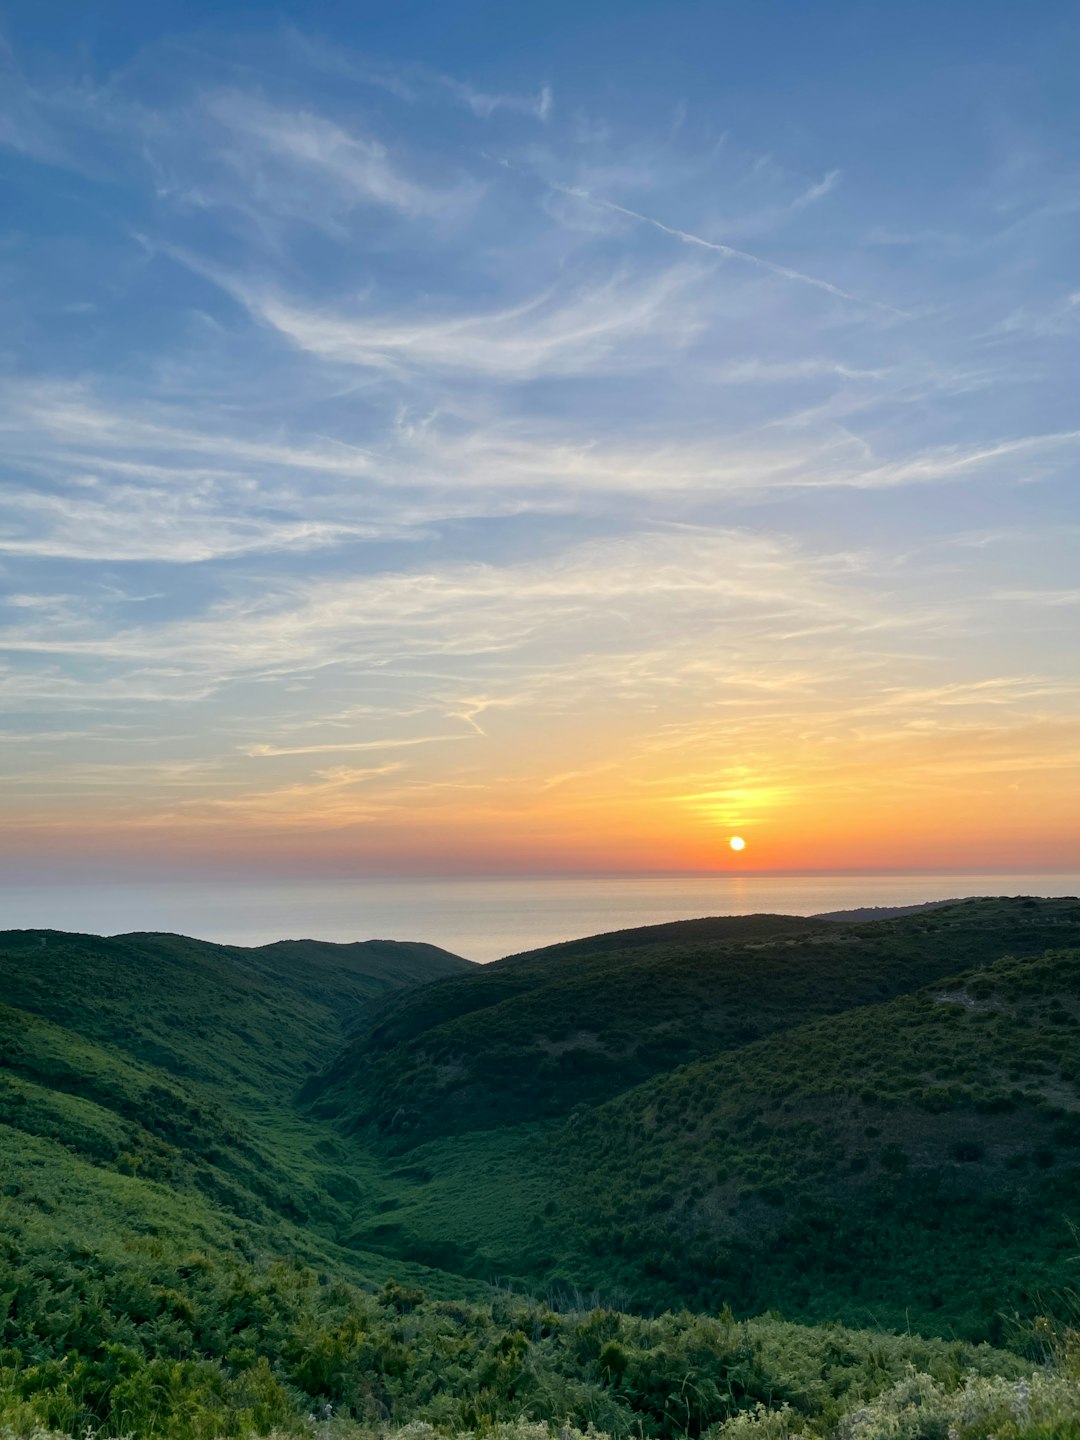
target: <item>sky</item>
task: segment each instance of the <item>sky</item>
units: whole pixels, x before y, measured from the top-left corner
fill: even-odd
[[[1080,95],[1075,84],[1080,15],[1074,4],[584,0],[521,6],[473,1],[230,6],[185,0],[83,7],[40,0],[0,8],[0,857],[9,879],[940,869],[1061,870],[1080,866],[1080,406]]]

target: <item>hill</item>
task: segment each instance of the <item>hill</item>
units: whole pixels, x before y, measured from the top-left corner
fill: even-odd
[[[815,1017],[891,998],[972,964],[990,962],[1007,953],[1036,954],[1074,930],[1080,936],[1080,908],[1073,902],[962,901],[890,920],[846,925],[798,917],[752,916],[691,921],[609,934],[516,956],[395,998],[375,1012],[338,1061],[304,1090],[315,1111],[396,1151],[446,1135],[562,1117],[577,1105],[598,1103],[677,1065],[733,1049]]]
[[[340,947],[302,940],[248,950],[164,935],[91,936],[49,931],[16,931],[0,935],[0,1187],[20,1211],[52,1213],[57,1237],[133,1228],[177,1243],[266,1248],[302,1255],[385,1275],[378,1257],[335,1252],[335,1237],[353,1224],[353,1206],[380,1188],[363,1155],[295,1113],[294,1096],[304,1077],[336,1053],[365,1008],[396,988],[470,969],[470,963],[431,946],[374,942]]]
[[[1006,959],[889,1002],[818,1020],[706,1062],[684,1067],[579,1116],[550,1140],[546,1155],[559,1193],[547,1227],[577,1236],[577,1273],[592,1283],[615,1286],[639,1303],[734,1304],[750,1312],[765,1305],[802,1316],[1000,1336],[1005,1314],[1029,1312],[1077,1279],[1075,1259],[1080,1183],[1080,948]]]
[[[378,941],[341,945],[312,941],[290,941],[254,948],[218,945],[169,934],[128,934],[108,938],[45,930],[0,932],[0,992],[5,1002],[177,1075],[228,1088],[231,1096],[258,1099],[271,1091],[295,1091],[299,1073],[323,1066],[367,1007],[393,991],[477,968],[467,961],[430,945]]]
[[[955,898],[896,906],[867,906],[844,910],[818,913],[814,918],[819,920],[836,921],[847,923],[889,919],[918,913],[943,906],[959,903]]]

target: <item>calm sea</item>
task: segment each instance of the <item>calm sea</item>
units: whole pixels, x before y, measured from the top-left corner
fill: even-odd
[[[219,942],[252,946],[290,937],[349,941],[373,938],[427,941],[483,963],[513,952],[605,931],[692,917],[761,912],[808,914],[866,906],[911,904],[926,900],[985,895],[1076,895],[1080,890],[1080,873],[1053,874],[980,874],[924,875],[521,878],[238,883],[180,882],[169,883],[0,886],[0,928],[49,928],[103,934],[143,931],[175,932]]]

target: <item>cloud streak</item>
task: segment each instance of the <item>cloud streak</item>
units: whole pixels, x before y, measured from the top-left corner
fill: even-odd
[[[701,270],[676,266],[654,277],[621,275],[563,293],[550,289],[502,310],[441,316],[349,313],[340,309],[313,311],[229,276],[219,282],[255,316],[300,349],[330,362],[398,372],[414,369],[471,373],[496,381],[650,368],[658,360],[650,345],[678,346],[690,340],[699,328],[691,293],[703,276]]]
[[[369,135],[355,134],[314,110],[274,107],[244,92],[228,91],[207,96],[201,104],[214,129],[221,160],[245,190],[256,189],[260,202],[275,211],[299,217],[317,215],[330,203],[347,210],[354,205],[376,205],[413,217],[430,217],[471,203],[477,196],[476,186],[446,190],[414,179],[391,157],[386,145]],[[228,192],[219,192],[219,201],[227,204]]]
[[[654,229],[687,245],[715,253],[726,259],[741,262],[793,283],[807,286],[842,300],[884,312],[903,319],[911,318],[909,313],[892,305],[858,296],[829,281],[737,248],[676,227],[578,187],[554,186],[560,192]],[[827,193],[828,185],[825,190],[817,188],[817,195]]]

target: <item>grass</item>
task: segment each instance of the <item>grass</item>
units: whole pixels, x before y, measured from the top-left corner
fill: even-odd
[[[484,1430],[521,1418],[552,1424],[594,1425],[613,1437],[697,1435],[755,1405],[789,1405],[800,1417],[826,1422],[895,1385],[913,1367],[951,1390],[969,1373],[1016,1379],[1033,1367],[1015,1355],[951,1342],[796,1326],[768,1318],[748,1322],[683,1314],[648,1319],[605,1310],[557,1309],[503,1293],[481,1303],[437,1300],[393,1282],[373,1293],[286,1261],[203,1247],[183,1251],[138,1235],[58,1239],[50,1224],[5,1216],[0,1372],[0,1417],[27,1434],[36,1426],[68,1434],[166,1434],[176,1440],[257,1432],[310,1433],[303,1416],[326,1407],[368,1428],[422,1418],[451,1432]]]

